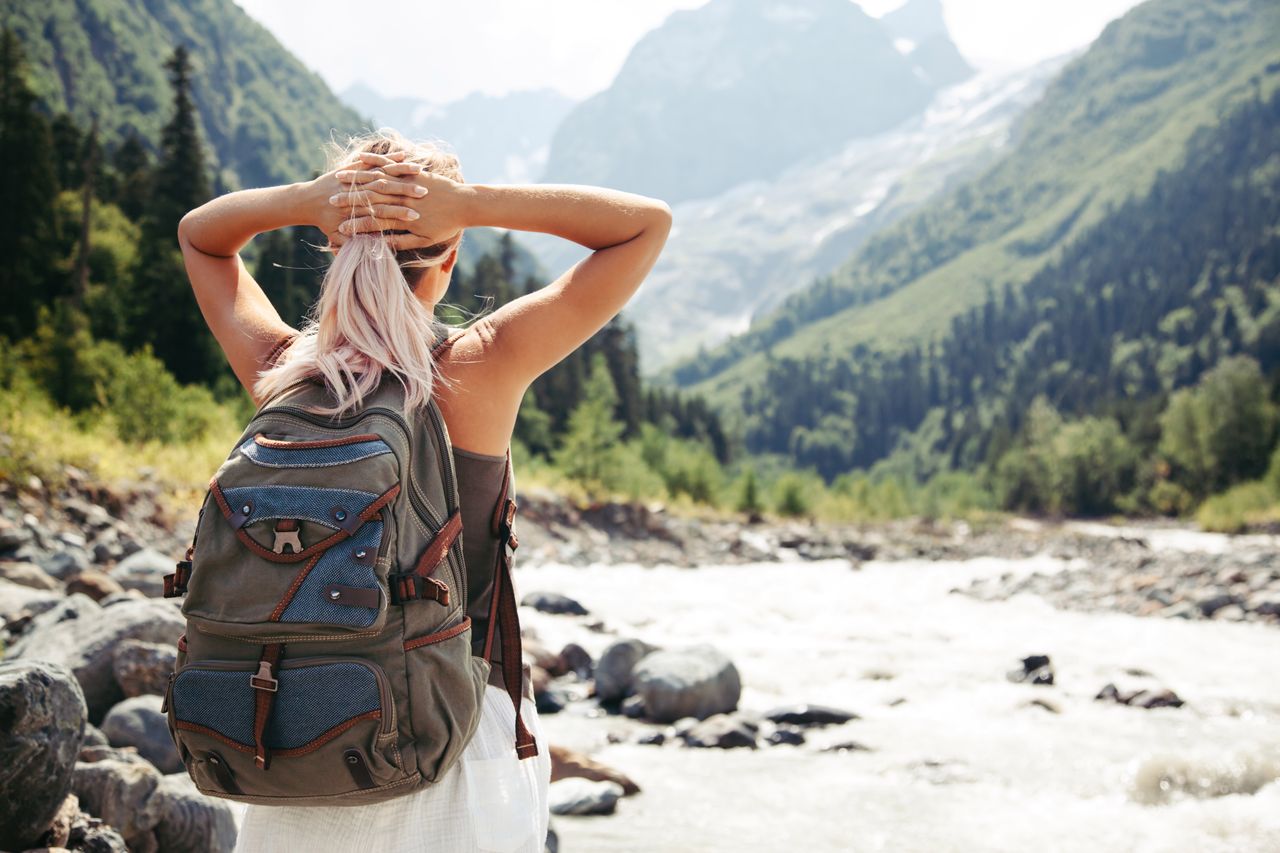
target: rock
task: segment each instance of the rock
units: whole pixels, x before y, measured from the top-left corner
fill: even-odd
[[[126,699],[113,707],[102,721],[101,728],[113,747],[134,747],[142,757],[148,760],[163,773],[176,773],[184,769],[176,747],[167,727],[166,715],[161,712],[162,697],[155,695],[142,695]]]
[[[106,760],[93,763],[77,762],[73,779],[73,789],[83,808],[116,829],[128,844],[131,850],[141,847],[156,849],[156,841],[152,830],[161,818],[158,802],[152,802],[163,777],[150,763]]]
[[[700,721],[697,717],[686,717],[678,720],[672,725],[672,731],[675,736],[683,738],[685,734],[692,730]]]
[[[701,721],[685,734],[683,738],[686,744],[693,747],[735,748],[742,747],[757,748],[756,732],[731,714],[716,714]]]
[[[522,638],[523,642],[522,648],[523,656],[529,663],[544,670],[549,673],[555,670],[558,663],[558,657],[543,645],[536,637],[528,636]]]
[[[63,502],[62,508],[73,521],[97,529],[107,527],[113,522],[110,514],[102,507],[79,498],[69,498]]]
[[[118,748],[107,745],[86,745],[81,748],[78,758],[78,762],[89,763],[111,760],[127,763],[140,763],[155,767],[151,763],[141,756],[134,747],[124,747]]]
[[[838,752],[842,753],[849,752],[871,752],[871,748],[859,742],[852,740],[848,740],[838,742],[822,747],[821,752]]]
[[[74,576],[66,582],[66,590],[68,594],[81,593],[96,601],[100,601],[110,595],[123,592],[123,589],[117,581],[104,572],[93,569],[88,569]]]
[[[549,824],[546,838],[544,844],[544,853],[559,853],[559,847],[558,836],[553,826]]]
[[[559,655],[558,668],[561,674],[573,672],[583,679],[588,679],[592,677],[594,669],[594,663],[590,654],[581,646],[575,643],[568,643],[561,651]]]
[[[645,717],[645,706],[642,697],[635,694],[624,699],[620,708],[622,714],[628,718],[639,719]]]
[[[815,727],[843,724],[852,720],[860,719],[856,713],[828,706],[804,704],[777,707],[764,713],[763,718],[777,724],[786,724],[804,727]]]
[[[87,552],[73,548],[67,549],[37,557],[36,561],[45,572],[62,581],[91,567]]]
[[[61,589],[61,584],[54,578],[34,563],[4,560],[0,562],[0,579],[15,584],[37,590],[54,591]]]
[[[551,781],[577,777],[598,781],[608,781],[616,783],[621,787],[624,796],[639,793],[641,789],[634,781],[620,771],[602,764],[583,754],[558,745],[551,745],[549,749],[551,761]]]
[[[1025,703],[1025,707],[1032,708],[1039,708],[1054,714],[1061,714],[1061,709],[1055,703],[1043,698],[1036,698]]]
[[[549,790],[549,811],[555,815],[607,815],[615,813],[617,801],[623,796],[623,788],[615,782],[607,781],[594,781],[583,778],[568,778],[551,784]]]
[[[77,755],[82,743],[86,718],[85,700],[79,686],[69,671],[43,662],[0,662],[0,849],[21,850],[35,843],[48,827],[66,798],[71,785]]]
[[[33,535],[30,529],[24,526],[14,525],[6,519],[0,518],[0,553],[10,553],[33,541]]]
[[[1033,655],[1022,659],[1021,669],[1013,670],[1007,673],[1008,680],[1015,683],[1029,683],[1035,685],[1054,685],[1054,671],[1049,657],[1045,655]]]
[[[1228,594],[1219,593],[1211,595],[1200,600],[1196,604],[1203,616],[1211,618],[1219,610],[1230,605],[1236,604],[1238,600],[1236,596]]]
[[[564,710],[568,703],[567,698],[558,690],[546,690],[535,694],[535,703],[537,711],[541,714],[554,714]]]
[[[68,793],[51,821],[48,829],[40,840],[51,848],[65,848],[70,841],[72,827],[76,820],[81,814],[78,800],[75,795]]]
[[[115,646],[112,667],[114,677],[125,697],[133,697],[143,695],[164,695],[169,677],[175,670],[177,654],[176,646],[144,642],[137,640],[126,640]]]
[[[766,738],[767,742],[774,745],[801,745],[805,743],[805,737],[801,729],[790,725],[783,725],[775,728]]]
[[[1130,691],[1121,691],[1113,684],[1109,683],[1096,695],[1095,700],[1100,701],[1113,701],[1120,704],[1147,709],[1167,707],[1172,708],[1182,707],[1185,703],[1176,693],[1167,689],[1141,689]]]
[[[234,814],[230,802],[201,795],[186,772],[164,776],[149,805],[161,816],[153,830],[162,853],[230,853],[235,846],[237,830]]]
[[[587,609],[577,601],[567,596],[558,593],[542,591],[535,591],[525,595],[520,602],[522,606],[532,607],[541,612],[559,615],[574,615],[583,616],[588,615]]]
[[[643,745],[663,745],[666,740],[666,735],[664,731],[660,729],[656,729],[642,733],[636,738],[636,743]]]
[[[20,633],[28,628],[37,617],[61,605],[66,600],[61,593],[38,589],[0,579],[0,623],[14,633]]]
[[[599,700],[606,703],[619,701],[632,692],[632,675],[635,665],[644,657],[655,651],[655,647],[639,639],[627,638],[615,641],[605,649],[596,665],[594,674],[596,695]]]
[[[84,747],[95,746],[105,746],[109,745],[109,741],[99,728],[87,722],[84,729],[84,736],[82,744]]]
[[[72,669],[84,692],[91,721],[97,722],[109,708],[124,696],[113,674],[113,658],[116,645],[128,639],[173,644],[186,627],[179,610],[166,601],[144,600],[123,602],[102,609],[85,596],[75,596],[67,600],[86,603],[92,610],[94,618],[70,618],[50,624],[41,622],[52,613],[43,614],[11,651],[11,658],[52,661]]]
[[[175,560],[150,548],[145,548],[127,557],[115,566],[111,574],[125,589],[135,589],[150,597],[160,597],[163,593],[163,576],[174,571]]]
[[[655,652],[644,657],[636,666],[632,675],[633,690],[643,698],[648,718],[660,722],[670,722],[686,716],[702,718],[735,710],[741,693],[741,680],[736,667],[725,655],[713,647],[704,645]]]

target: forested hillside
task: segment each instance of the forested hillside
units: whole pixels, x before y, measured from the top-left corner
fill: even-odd
[[[157,152],[170,98],[164,63],[177,45],[187,46],[191,56],[191,91],[202,135],[207,144],[217,182],[228,187],[255,186],[305,177],[323,161],[321,147],[335,129],[340,134],[357,131],[369,122],[337,99],[327,86],[231,0],[191,0],[181,3],[145,0],[0,0],[0,20],[17,34],[30,61],[30,84],[47,116],[67,114],[72,126],[87,129],[94,114],[99,118],[102,143],[111,148],[135,132],[149,151]]]

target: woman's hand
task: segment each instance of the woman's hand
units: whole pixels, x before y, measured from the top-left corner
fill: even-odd
[[[380,227],[367,230],[391,230],[404,228],[406,223],[421,216],[408,204],[427,194],[428,188],[414,184],[412,179],[423,171],[419,164],[398,162],[405,156],[399,152],[388,156],[361,151],[358,155],[360,162],[345,164],[313,180],[306,185],[304,208],[309,222],[327,235],[334,246],[340,246],[346,239],[338,228],[342,223],[356,216],[380,223]],[[352,175],[363,176],[357,182]]]
[[[329,200],[343,216],[336,235],[329,235],[335,245],[355,234],[387,231],[389,244],[395,251],[432,246],[453,239],[466,227],[465,208],[466,185],[420,169],[410,177],[413,194],[401,192],[398,186],[389,194],[386,174],[400,174],[400,167],[414,164],[391,163],[371,169],[351,168],[337,171],[334,176],[350,188]],[[401,214],[406,207],[410,213]]]

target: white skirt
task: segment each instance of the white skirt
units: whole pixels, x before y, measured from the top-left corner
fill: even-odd
[[[549,822],[548,798],[551,764],[535,706],[527,697],[522,699],[523,717],[538,746],[538,756],[521,761],[514,752],[514,708],[507,692],[493,685],[486,685],[482,715],[475,734],[455,765],[439,781],[416,793],[371,805],[331,808],[287,806],[245,805],[235,853],[325,853],[437,853],[542,853]]]

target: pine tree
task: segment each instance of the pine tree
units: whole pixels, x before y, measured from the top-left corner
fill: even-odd
[[[624,427],[614,416],[618,398],[604,355],[597,352],[591,359],[591,369],[582,400],[569,416],[567,430],[560,448],[555,455],[555,462],[562,472],[592,493],[602,489],[608,478],[610,464],[616,463],[616,452]]]
[[[103,191],[104,200],[112,201],[131,219],[135,221],[142,219],[147,208],[150,186],[151,159],[143,142],[137,134],[131,132],[117,148],[112,158],[112,181],[109,192]]]
[[[150,343],[155,353],[181,382],[212,382],[223,369],[223,361],[201,315],[187,278],[175,235],[182,216],[209,199],[209,187],[193,101],[190,96],[191,64],[187,49],[180,45],[166,64],[174,91],[174,114],[162,133],[160,161],[154,173],[135,274],[136,308],[132,320],[131,343],[136,346]]]
[[[65,286],[56,273],[57,231],[55,200],[59,189],[52,157],[52,139],[48,121],[36,109],[36,98],[28,83],[22,48],[15,34],[6,27],[0,35],[0,161],[5,162],[4,179],[0,181],[0,289],[0,334],[16,339],[27,336],[35,327],[37,306],[46,303]]]

